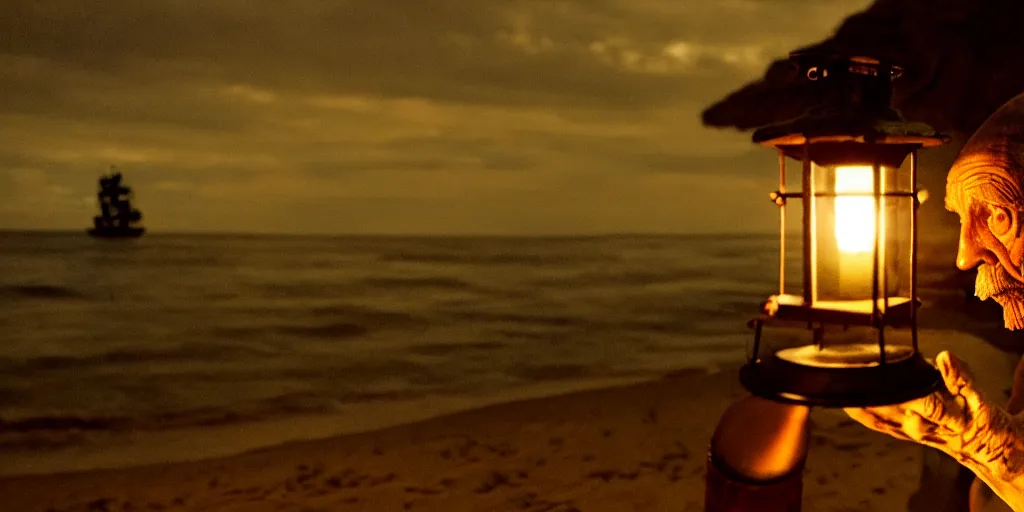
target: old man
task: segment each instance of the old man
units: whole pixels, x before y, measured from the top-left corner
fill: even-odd
[[[960,270],[978,269],[975,293],[980,299],[993,299],[1003,307],[1005,327],[1012,330],[1024,329],[1024,93],[999,108],[966,143],[947,176],[946,207],[959,216],[961,224],[956,265]],[[948,388],[923,398],[895,406],[846,409],[848,415],[865,426],[900,439],[916,442],[945,452],[976,474],[969,505],[971,512],[1006,510],[1024,512],[1024,414],[1018,415],[1024,407],[1024,360],[1018,365],[1007,409],[978,392],[964,363],[954,355],[943,351],[934,360]],[[705,509],[710,512],[755,510],[768,512],[800,510],[801,474],[807,450],[809,412],[806,407],[780,404],[748,396],[727,409],[711,441]],[[750,425],[755,424],[763,431],[752,436]]]

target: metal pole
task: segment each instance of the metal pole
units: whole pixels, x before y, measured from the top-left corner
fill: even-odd
[[[803,155],[802,191],[803,209],[803,287],[803,301],[806,306],[810,306],[816,301],[816,285],[814,268],[815,264],[814,235],[814,214],[813,191],[814,183],[810,153],[810,144],[809,139],[805,139]]]
[[[881,218],[881,184],[880,167],[876,159],[873,163],[873,180],[875,219],[874,245],[873,254],[872,277],[872,303],[871,307],[872,323],[878,331],[878,339],[880,351],[880,364],[885,364],[885,352],[884,327],[879,314],[879,270]]]
[[[888,202],[888,190],[889,184],[885,173],[886,168],[879,166],[881,199],[880,218],[879,223],[882,230],[877,234],[880,239],[879,260],[879,270],[881,274],[882,306],[881,310],[882,318],[881,320],[884,327],[888,315],[889,301],[888,287],[889,285],[889,267],[887,263],[888,257],[888,230],[892,228],[888,221],[887,212],[889,207]]]
[[[917,310],[916,300],[917,296],[917,263],[918,241],[918,211],[920,204],[917,194],[917,183],[918,173],[917,150],[910,152],[910,189],[914,195],[911,199],[912,203],[912,209],[910,223],[911,236],[909,285],[910,291],[910,318],[911,336],[914,353],[918,353]]]
[[[786,248],[786,203],[783,197],[779,206],[780,222],[779,265],[779,295],[785,294],[785,270]],[[779,153],[779,190],[780,194],[786,194],[786,165],[785,154],[780,148]]]

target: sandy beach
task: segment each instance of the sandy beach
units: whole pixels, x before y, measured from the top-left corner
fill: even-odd
[[[706,445],[717,419],[729,402],[742,393],[731,368],[710,375],[691,370],[649,383],[500,405],[374,432],[285,445],[222,459],[60,475],[0,479],[0,511],[325,511],[332,510],[373,511],[701,511]],[[840,411],[814,411],[815,434],[805,479],[806,510],[900,510],[918,481],[920,448],[875,434],[846,419]]]
[[[713,372],[681,371],[656,381],[497,405],[376,431],[321,440],[297,442],[220,459],[52,475],[13,477],[0,480],[0,510],[21,512],[122,511],[465,511],[702,511],[703,485],[707,442],[722,411],[742,393],[733,367]],[[805,476],[804,509],[816,511],[905,510],[907,499],[916,490],[921,470],[922,448],[866,430],[837,410],[816,409],[812,415],[814,436]],[[925,336],[927,357],[947,348],[966,355],[972,365],[989,370],[979,373],[979,386],[993,393],[1012,366],[1013,359],[967,335],[934,332]]]

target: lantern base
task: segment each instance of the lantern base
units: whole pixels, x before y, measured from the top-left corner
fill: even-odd
[[[827,365],[803,364],[784,359],[773,354],[755,362],[749,362],[740,369],[740,379],[743,386],[756,396],[778,402],[831,408],[880,406],[898,404],[928,395],[944,386],[941,374],[917,352],[894,361],[871,365],[855,364],[847,366],[832,364]],[[817,349],[813,345],[807,349]]]

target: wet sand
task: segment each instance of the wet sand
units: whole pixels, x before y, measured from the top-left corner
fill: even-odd
[[[124,469],[0,479],[0,510],[25,512],[114,511],[469,511],[594,512],[611,511],[702,511],[706,446],[719,416],[742,392],[733,367],[713,373],[687,370],[653,382],[498,405],[372,432],[288,444],[225,458]],[[922,448],[875,433],[849,420],[841,411],[818,409],[812,415],[814,434],[805,476],[804,507],[805,511],[904,510],[920,479]],[[969,337],[949,336],[930,344],[926,355],[951,347],[962,355],[970,347],[972,364],[986,369],[983,386],[998,386],[1012,361],[990,348],[979,349]]]

